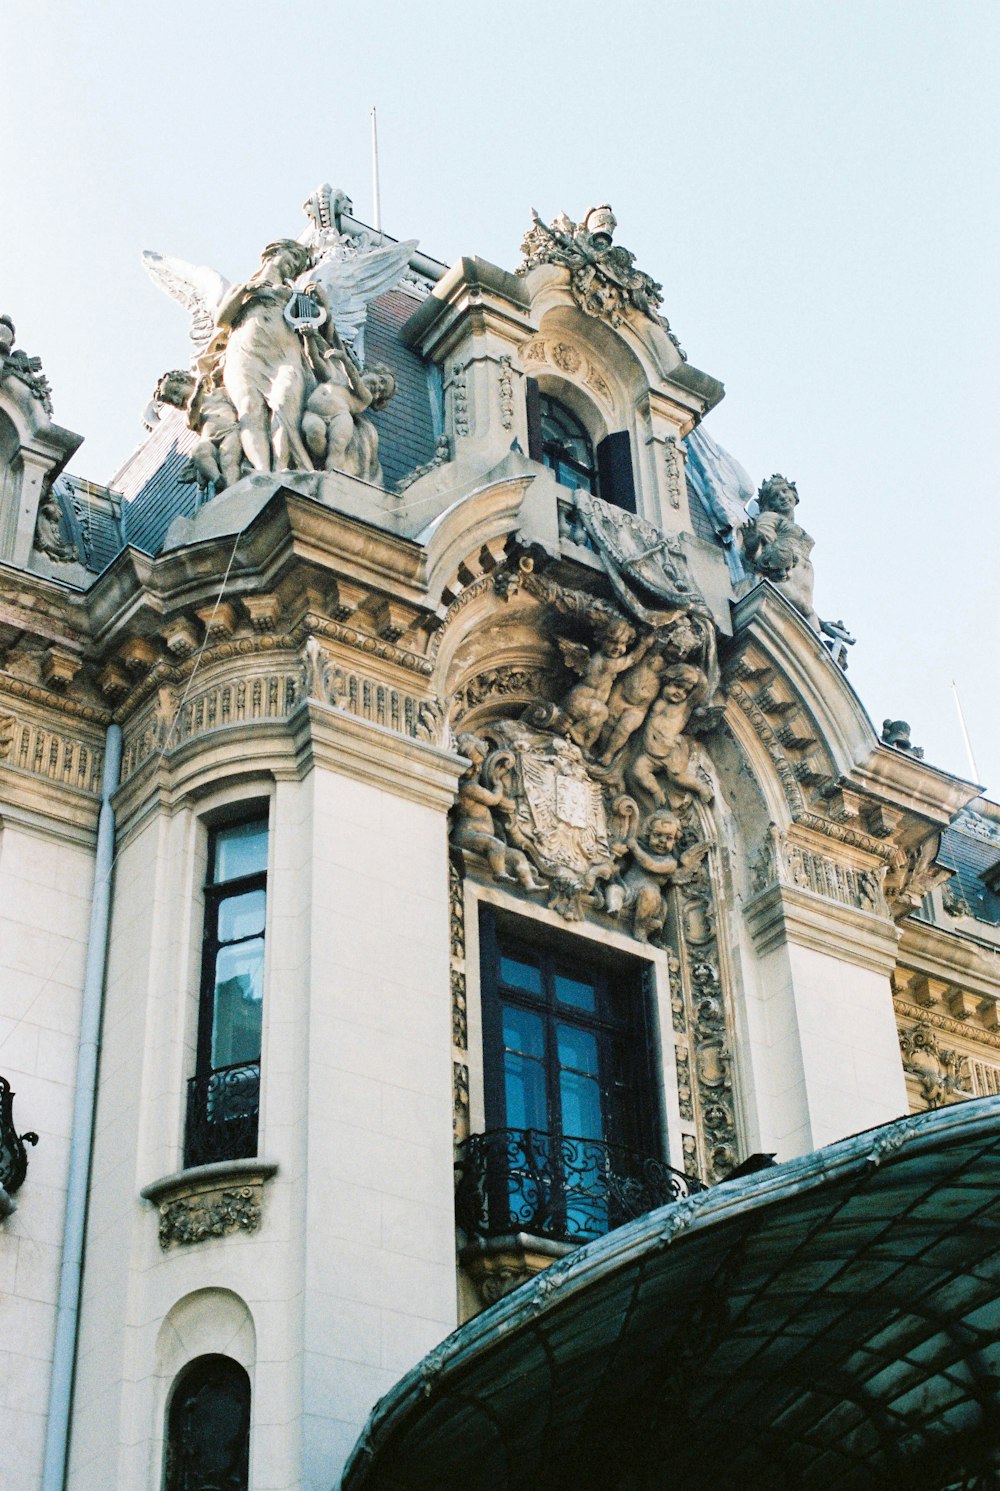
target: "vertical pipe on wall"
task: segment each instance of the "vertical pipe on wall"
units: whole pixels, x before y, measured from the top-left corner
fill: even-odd
[[[42,1491],[64,1491],[66,1473],[83,1261],[84,1241],[95,1112],[97,1071],[110,914],[111,878],[114,862],[115,820],[110,799],[119,782],[122,751],[121,727],[111,724],[106,735],[102,797],[97,834],[94,883],[83,994],[59,1291],[45,1448]]]

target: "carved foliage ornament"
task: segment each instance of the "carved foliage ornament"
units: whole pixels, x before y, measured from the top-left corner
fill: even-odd
[[[53,411],[50,383],[42,371],[41,360],[15,348],[16,333],[14,323],[8,315],[0,315],[0,385],[9,379],[15,380],[26,388],[33,398],[38,401],[50,416]]]
[[[162,1202],[159,1208],[159,1240],[161,1248],[166,1249],[175,1244],[185,1245],[242,1231],[248,1233],[257,1230],[261,1221],[262,1181],[257,1181],[238,1186],[218,1187]]]

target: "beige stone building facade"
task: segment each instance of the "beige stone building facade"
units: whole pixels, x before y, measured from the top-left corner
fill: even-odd
[[[610,208],[531,227],[517,272],[465,257],[449,268],[356,222],[344,194],[318,190],[298,238],[277,240],[242,285],[152,254],[149,267],[193,312],[194,363],[159,382],[142,443],[106,488],[71,473],[81,438],[57,425],[44,373],[0,321],[0,1165],[0,1459],[16,1491],[292,1491],[334,1488],[375,1403],[454,1331],[578,1248],[663,1205],[691,1203],[755,1155],[785,1163],[899,1117],[1000,1093],[1000,807],[920,756],[901,721],[876,729],[844,671],[849,640],[815,610],[808,498],[781,476],[753,484],[709,436],[722,385],[690,364],[663,316],[660,288],[616,241]]]

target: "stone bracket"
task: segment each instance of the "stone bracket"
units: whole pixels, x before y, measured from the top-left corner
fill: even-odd
[[[255,1232],[261,1224],[264,1182],[277,1172],[278,1163],[260,1158],[250,1158],[212,1163],[173,1173],[144,1187],[139,1194],[159,1209],[159,1241],[161,1249],[166,1250],[175,1245],[187,1245],[240,1232]]]

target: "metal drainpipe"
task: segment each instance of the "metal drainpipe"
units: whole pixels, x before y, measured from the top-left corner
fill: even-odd
[[[67,1465],[73,1387],[96,1098],[96,1078],[101,1028],[111,896],[111,876],[114,860],[115,820],[110,798],[119,783],[123,738],[119,726],[111,723],[106,736],[102,795],[97,834],[94,882],[81,1019],[59,1291],[46,1436],[42,1491],[64,1491]]]

